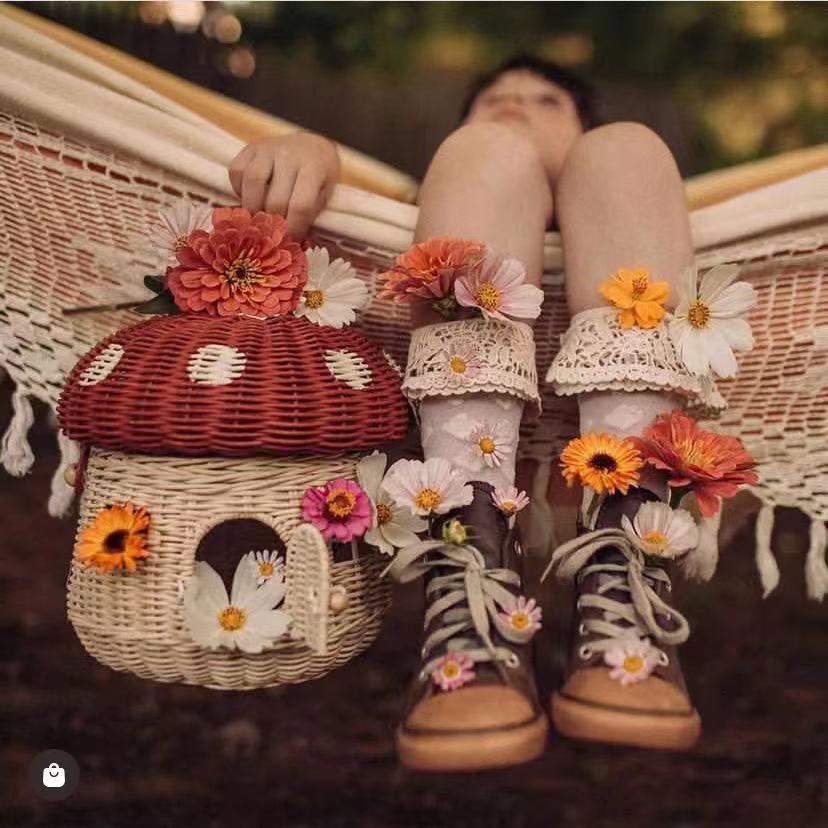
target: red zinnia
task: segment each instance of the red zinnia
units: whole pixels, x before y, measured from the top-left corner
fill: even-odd
[[[632,438],[646,462],[667,473],[669,485],[676,487],[687,486],[694,492],[701,514],[708,518],[717,513],[721,505],[721,499],[735,496],[740,484],[753,484],[759,480],[752,470],[757,462],[746,452],[739,438],[719,435],[701,429],[695,421],[677,410],[659,416],[645,432],[642,438]]]
[[[300,245],[287,237],[287,223],[282,216],[259,212],[254,215],[242,208],[216,208],[212,214],[213,231],[195,230],[187,237],[187,245],[175,252],[179,265],[167,270],[167,282],[177,306],[183,311],[202,312],[215,316],[245,314],[258,317],[267,317],[287,314],[297,307],[307,280],[307,261]]]

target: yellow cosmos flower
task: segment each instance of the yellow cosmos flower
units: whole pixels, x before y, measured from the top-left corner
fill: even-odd
[[[144,508],[138,507],[129,502],[101,509],[90,524],[81,531],[75,555],[86,566],[97,566],[100,573],[116,570],[135,571],[138,559],[147,557],[146,535],[149,525],[149,517]]]
[[[656,327],[664,317],[665,311],[663,305],[669,297],[669,284],[665,282],[651,282],[649,270],[642,268],[629,269],[621,268],[604,282],[599,289],[602,295],[616,307],[620,309],[619,321],[622,328],[629,328],[635,326],[647,329]]]
[[[627,439],[622,440],[611,435],[588,433],[572,440],[567,445],[561,455],[562,473],[570,487],[576,482],[593,489],[598,494],[605,492],[612,494],[618,491],[625,495],[630,487],[639,481],[639,472],[643,464],[642,458],[633,444]]]

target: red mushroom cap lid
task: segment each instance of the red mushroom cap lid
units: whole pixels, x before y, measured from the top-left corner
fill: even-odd
[[[102,448],[138,453],[207,456],[327,454],[369,450],[401,440],[409,427],[409,407],[400,390],[400,373],[386,354],[354,327],[337,328],[318,326],[304,318],[288,316],[259,319],[245,316],[219,317],[189,314],[157,317],[119,331],[98,344],[76,364],[66,381],[58,406],[59,425],[70,438]]]

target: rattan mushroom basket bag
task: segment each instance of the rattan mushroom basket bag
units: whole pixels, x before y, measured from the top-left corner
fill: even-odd
[[[408,431],[409,411],[394,362],[348,323],[367,298],[362,282],[350,276],[344,260],[331,261],[323,247],[305,250],[287,238],[282,218],[221,207],[209,217],[186,211],[166,221],[176,259],[154,286],[158,295],[144,310],[182,311],[157,315],[106,338],[81,359],[69,375],[57,410],[62,431],[84,447],[74,480],[81,497],[79,524],[68,582],[68,616],[86,650],[103,664],[151,679],[227,689],[250,689],[317,678],[361,652],[375,639],[389,602],[389,587],[380,574],[387,559],[365,539],[377,522],[377,509],[361,470],[385,458],[373,450],[398,443]]]

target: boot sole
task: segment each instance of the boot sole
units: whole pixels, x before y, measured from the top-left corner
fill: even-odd
[[[398,755],[402,764],[412,770],[449,772],[456,771],[476,771],[518,765],[535,759],[544,752],[549,728],[548,718],[542,712],[537,719],[520,726],[476,732],[470,731],[455,733],[411,733],[399,727],[396,737]]]
[[[701,720],[697,710],[684,714],[641,712],[630,712],[597,704],[580,702],[557,693],[552,696],[551,706],[552,720],[557,731],[568,737],[582,740],[626,745],[650,749],[679,751],[691,749],[698,742],[701,732]]]

